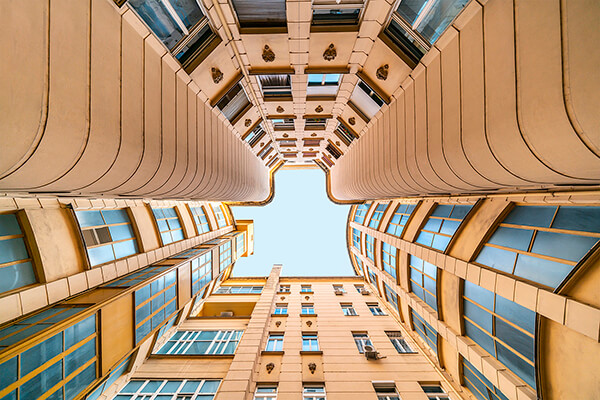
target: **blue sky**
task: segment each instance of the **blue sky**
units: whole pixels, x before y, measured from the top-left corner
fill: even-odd
[[[325,188],[325,174],[319,169],[314,170],[279,170],[275,175],[275,196],[271,203],[262,207],[231,207],[236,219],[254,219],[254,254],[249,257],[242,257],[237,261],[233,271],[233,276],[267,276],[273,264],[283,264],[282,276],[354,276],[348,255],[345,236],[347,217],[350,206],[335,204],[328,199]]]

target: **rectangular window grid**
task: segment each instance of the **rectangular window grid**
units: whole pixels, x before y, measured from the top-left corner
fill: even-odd
[[[437,356],[437,331],[422,318],[418,313],[411,309],[411,314],[414,327],[417,332],[421,337],[434,351]]]
[[[317,351],[321,350],[319,348],[318,337],[316,333],[304,333],[302,336],[302,350],[305,351]]]
[[[351,304],[340,304],[343,311],[343,314],[346,316],[354,316],[358,315],[353,307],[353,305]]]
[[[390,221],[387,228],[386,233],[388,233],[401,238],[402,233],[416,206],[415,204],[399,204]]]
[[[437,311],[437,290],[436,288],[437,270],[436,266],[410,254],[409,260],[410,278],[411,291],[428,304],[432,308]]]
[[[199,235],[205,233],[210,232],[210,225],[207,217],[205,211],[204,207],[200,206],[196,207],[190,207],[191,214],[192,214],[197,231]]]
[[[375,209],[372,215],[368,226],[376,230],[378,229],[381,222],[381,220],[389,204],[379,204]]]
[[[232,262],[232,258],[231,241],[227,241],[226,243],[222,244],[219,248],[220,268],[220,272],[224,271]]]
[[[211,204],[212,209],[214,213],[219,228],[223,228],[223,227],[227,226],[227,221],[225,216],[221,205],[217,205]]]
[[[148,400],[152,399],[161,400],[208,400],[213,399],[218,390],[221,380],[184,380],[131,380],[119,393],[113,400]]]
[[[386,331],[387,335],[397,352],[401,354],[404,353],[415,353],[403,337],[400,331]]]
[[[334,292],[337,291],[344,293],[345,293],[345,290],[342,284],[334,284],[332,285]]]
[[[174,270],[158,278],[134,292],[135,306],[135,329],[136,343],[138,343],[160,326],[161,323],[172,316],[177,310],[177,294],[176,271]]]
[[[171,258],[181,258],[188,259],[194,257],[203,252],[206,252],[206,248],[191,248],[193,249],[189,249],[170,257]]]
[[[254,399],[255,400],[276,400],[277,398],[277,386],[275,385],[258,385],[255,392]]]
[[[399,304],[398,297],[397,293],[384,282],[384,289],[386,298],[388,302],[390,302],[398,313],[399,314],[400,314],[399,309]]]
[[[495,386],[486,378],[468,361],[463,357],[461,357],[463,370],[464,385],[468,388],[475,397],[480,400],[508,400],[508,398]]]
[[[354,228],[352,230],[352,242],[354,247],[360,251],[361,251],[361,232],[358,230]]]
[[[290,293],[290,285],[280,285],[279,290],[279,292],[284,293]]]
[[[212,253],[209,251],[196,258],[191,261],[192,279],[192,294],[194,295],[198,294],[201,290],[209,284],[212,279]]]
[[[353,257],[357,265],[357,271],[356,271],[359,276],[361,276],[364,274],[363,270],[363,266],[362,262],[357,255],[353,254]]]
[[[557,287],[579,262],[600,239],[600,207],[558,206],[516,206],[501,223],[479,253],[475,262],[497,270],[553,288]]]
[[[468,281],[465,281],[463,299],[465,335],[470,338],[532,387],[535,388],[535,359],[534,342],[536,313]]]
[[[394,382],[393,381],[388,384],[387,382],[382,385],[380,384],[373,383],[374,388],[377,396],[377,400],[401,400],[396,390]]]
[[[239,330],[220,330],[216,331],[177,331],[172,336],[160,349],[156,354],[183,355],[233,355],[242,336],[243,331]]]
[[[31,258],[26,246],[24,233],[22,231],[17,218],[15,214],[0,214],[0,293],[6,292],[12,290],[36,283],[37,281]]]
[[[312,304],[302,304],[301,309],[301,313],[305,315],[315,314],[314,305]]]
[[[364,285],[360,284],[359,286],[359,284],[355,284],[354,286],[357,292],[362,294],[362,292],[365,288]]]
[[[95,400],[99,398],[107,388],[108,388],[119,378],[128,372],[131,359],[131,355],[117,366],[117,367],[112,370],[107,378],[88,395],[85,398],[85,400]]]
[[[275,311],[274,309],[274,314],[279,315],[287,315],[288,311],[287,304],[276,304]]]
[[[185,239],[184,238],[183,229],[175,208],[152,208],[153,213],[158,227],[163,245],[165,245]]]
[[[236,236],[236,251],[237,257],[240,257],[245,251],[245,234],[243,231],[242,233]]]
[[[444,252],[459,227],[461,223],[473,206],[469,205],[438,204],[435,208],[425,224],[421,229],[416,242],[425,246],[436,249]]]
[[[369,303],[367,305],[373,316],[382,316],[386,315],[385,313],[377,303]]]
[[[366,247],[366,256],[374,262],[374,246],[375,248],[374,241],[374,237],[368,234],[365,235],[366,239],[365,241]]]
[[[263,287],[261,286],[222,286],[214,293],[219,294],[261,294]]]
[[[304,293],[308,293],[312,292],[312,286],[310,285],[301,285],[301,292]]]
[[[266,351],[283,351],[283,343],[284,335],[282,334],[270,334],[268,338],[266,347]]]
[[[353,333],[353,338],[357,347],[358,350],[361,354],[364,353],[364,345],[368,345],[372,346],[372,343],[370,339],[366,333]]]
[[[369,209],[372,203],[368,202],[360,205],[356,207],[356,209],[354,217],[354,222],[355,222],[362,225],[364,222],[364,220]]]
[[[426,395],[429,400],[448,400],[450,399],[448,395],[442,388],[439,384],[430,384],[426,385],[421,383],[421,388]]]
[[[159,329],[157,336],[159,338],[163,336],[168,330],[174,326],[178,316],[178,313],[177,313]]]
[[[372,271],[370,267],[367,267],[369,278],[370,282],[377,287],[377,275]]]
[[[105,285],[107,287],[121,287],[125,288],[133,286],[152,278],[162,273],[163,272],[173,268],[172,266],[149,266],[142,269],[124,276]]]
[[[311,385],[309,386],[304,386],[303,389],[303,395],[302,400],[326,400],[326,395],[324,386],[319,386]]]
[[[94,266],[132,255],[139,252],[135,234],[129,217],[125,209],[109,210],[75,211],[75,213],[81,229],[91,266]]]
[[[69,400],[74,398],[91,384],[97,377],[97,338],[96,315],[94,314],[33,346],[1,364],[2,375],[0,393],[3,399],[36,399],[41,394],[48,394],[51,400]],[[38,318],[47,317],[47,323],[54,318],[43,312],[29,318]]]
[[[382,245],[382,255],[383,267],[384,271],[388,273],[392,278],[396,279],[397,275],[396,271],[397,265],[397,249],[393,246],[392,246],[387,243],[383,242]]]

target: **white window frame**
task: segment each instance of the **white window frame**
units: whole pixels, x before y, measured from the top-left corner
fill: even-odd
[[[302,400],[326,400],[326,395],[325,386],[323,385],[314,385],[308,384],[303,386],[303,393]],[[310,390],[311,389],[322,389],[322,392],[312,392],[306,390]]]
[[[314,308],[314,304],[302,304],[301,309],[301,314],[304,315],[310,315],[315,314]],[[311,312],[305,312],[305,310],[311,310]]]
[[[275,400],[277,399],[278,387],[275,383],[275,385],[262,385],[258,384],[255,390],[254,399],[255,400]],[[274,389],[274,392],[259,392],[259,389],[270,389],[270,388]]]
[[[303,333],[302,336],[302,351],[320,351],[320,348],[318,340],[318,334],[316,333]],[[307,349],[304,348],[304,343],[305,339],[309,341],[309,348]]]
[[[373,316],[383,316],[387,315],[382,309],[380,305],[375,303],[369,303],[367,305]]]
[[[265,349],[265,351],[283,351],[283,348],[284,334],[280,333],[271,333],[268,337]],[[271,349],[269,348],[272,347]]]
[[[312,285],[301,285],[301,293],[308,293],[312,292]]]
[[[342,309],[345,316],[358,316],[358,315],[352,304],[340,304]]]
[[[352,333],[355,343],[359,351],[359,353],[363,354],[364,352],[364,346],[367,345],[373,346],[373,345],[367,333]]]
[[[125,386],[115,395],[125,395],[130,396],[130,399],[135,400],[146,400],[155,399],[159,395],[169,395],[174,396],[175,399],[180,399],[180,396],[187,396],[184,398],[194,399],[201,395],[211,395],[215,396],[220,388],[222,381],[221,379],[181,379],[172,379],[162,380],[163,381],[153,394],[145,393],[141,393],[142,388],[144,388],[149,381],[161,381],[160,379],[131,379],[128,383],[132,381],[143,381],[144,383],[138,388],[136,392],[124,392]],[[214,393],[209,393],[207,392],[203,393],[199,391],[202,388],[206,381],[216,381],[220,381],[219,386]],[[181,383],[175,392],[159,393],[169,381],[181,381]],[[201,381],[201,382],[193,393],[189,392],[181,392],[183,388],[188,381]]]
[[[395,348],[399,354],[411,353],[415,353],[415,352],[405,339],[400,332],[396,331],[386,331],[386,334]]]
[[[237,342],[237,343],[232,354],[234,354],[241,339],[232,340],[233,337],[237,337],[237,332],[241,332],[243,335],[243,331],[239,330],[218,330],[217,333],[206,350],[205,355],[220,354],[229,354],[224,352],[230,342]],[[198,331],[178,331],[174,332],[171,338],[178,332],[184,332],[180,338],[173,340],[169,339],[163,346],[169,342],[175,342],[175,345],[172,346],[167,353],[161,353],[159,354],[178,355],[185,355],[194,342],[207,342],[207,340],[199,340],[198,338],[204,331],[200,330]],[[212,351],[222,344],[221,350],[217,353]]]
[[[288,311],[288,305],[287,303],[285,304],[276,304],[274,312],[274,314],[279,315],[287,315]],[[283,310],[281,309],[285,309],[285,312],[278,312],[279,310]]]

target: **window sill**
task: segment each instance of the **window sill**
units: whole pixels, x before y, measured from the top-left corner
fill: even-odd
[[[314,294],[314,291],[301,291],[300,293],[301,295],[305,294],[307,295]]]
[[[302,317],[317,317],[317,314],[298,314]]]
[[[350,317],[357,317],[360,315],[356,314],[348,314],[350,315],[345,315],[343,316]]]
[[[292,293],[290,292],[282,292],[280,291],[275,294],[282,295],[288,295]]]
[[[270,351],[265,350],[261,351],[261,353],[262,356],[267,355],[284,355],[284,351]]]
[[[322,355],[323,353],[323,352],[319,350],[320,351],[305,351],[303,350],[299,352],[301,353],[299,354],[304,355]]]
[[[221,359],[234,358],[235,354],[151,354],[149,358],[154,359]]]
[[[287,312],[286,314],[271,314],[271,317],[286,317],[288,316]]]

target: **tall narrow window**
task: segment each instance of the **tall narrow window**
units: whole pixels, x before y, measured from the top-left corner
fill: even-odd
[[[180,379],[178,380],[131,380],[118,394],[115,399],[139,400],[160,399],[189,400],[193,399],[212,400],[216,394],[220,384],[221,380],[204,380],[196,379],[192,380]]]
[[[397,267],[397,249],[393,246],[387,243],[383,242],[382,245],[382,257],[383,267],[384,271],[388,273],[392,278],[396,279],[397,275],[396,271]]]
[[[357,292],[362,294],[365,289],[364,285],[360,284],[355,284],[354,286]]]
[[[386,331],[386,333],[391,342],[398,353],[412,353],[414,352],[403,337],[400,331]]]
[[[379,305],[380,304],[374,303],[368,303],[367,305],[373,316],[382,316],[386,315]]]
[[[354,228],[352,230],[352,238],[353,246],[360,251],[361,251],[361,232],[358,230]]]
[[[136,343],[140,342],[161,325],[163,321],[171,317],[177,310],[177,292],[176,271],[174,270],[166,274],[157,278],[134,292],[135,314],[135,335]]]
[[[363,224],[367,213],[372,203],[368,202],[366,203],[360,204],[360,205],[356,207],[354,218],[354,222],[358,223],[359,224]]]
[[[302,336],[302,350],[305,351],[317,351],[321,350],[319,348],[318,337],[316,333],[304,333]]]
[[[394,382],[378,382],[377,383],[373,382],[373,386],[375,390],[377,396],[377,400],[401,400],[396,390]]]
[[[556,206],[516,206],[496,229],[475,260],[479,264],[541,284],[555,289],[600,239],[600,207]]]
[[[227,241],[219,247],[220,268],[220,272],[224,271],[232,262],[232,260],[231,241]]]
[[[211,204],[212,209],[215,215],[219,229],[224,227],[227,226],[227,221],[225,216],[221,205],[217,205]]]
[[[163,245],[165,245],[185,239],[184,238],[183,229],[175,208],[152,208],[153,213],[159,230]]]
[[[423,391],[427,396],[428,400],[449,400],[449,397],[439,384],[420,384]]]
[[[435,310],[437,310],[437,291],[436,287],[437,267],[434,265],[424,261],[417,257],[410,255],[409,262],[411,291],[424,301]]]
[[[119,209],[115,210],[75,211],[82,232],[91,266],[98,265],[138,253],[138,247],[133,228],[128,215],[125,209]]]
[[[372,271],[370,267],[367,267],[369,278],[370,282],[377,287],[377,283],[378,281],[377,279],[377,275]]]
[[[216,106],[231,123],[233,124],[242,117],[245,112],[252,106],[241,84],[237,83],[228,90],[216,104]]]
[[[36,283],[37,279],[34,270],[31,257],[26,247],[25,238],[15,214],[0,214],[0,293],[8,291]]]
[[[353,337],[358,350],[361,354],[364,353],[364,346],[368,345],[372,347],[372,343],[370,339],[366,333],[353,333]]]
[[[416,242],[425,246],[433,248],[441,251],[445,251],[452,238],[458,229],[461,223],[471,209],[473,205],[464,205],[438,204],[435,208],[420,232]]]
[[[303,388],[303,395],[302,400],[326,400],[325,388],[321,385],[305,385]]]
[[[399,309],[399,305],[398,296],[396,292],[385,283],[384,284],[384,288],[385,294],[387,301],[391,303],[399,314],[400,314]]]
[[[205,233],[210,232],[210,225],[206,215],[204,207],[200,206],[198,207],[190,207],[191,212],[199,235]]]
[[[277,386],[275,385],[258,385],[255,392],[254,399],[255,400],[276,400],[277,398]]]
[[[507,397],[482,374],[468,361],[463,357],[461,357],[463,373],[463,378],[464,384],[478,400],[507,400]]]
[[[266,347],[266,351],[283,351],[283,343],[284,335],[282,334],[270,334],[268,338]]]
[[[356,271],[359,276],[361,276],[364,274],[363,270],[363,266],[362,262],[358,256],[354,254],[353,257],[355,261],[357,266],[357,270]]]
[[[388,225],[386,232],[395,236],[401,237],[405,227],[416,206],[415,204],[399,204],[392,217]]]
[[[374,252],[375,242],[374,237],[368,234],[365,235],[366,239],[365,241],[366,245],[366,254],[369,259],[374,262]]]
[[[389,204],[379,204],[376,208],[371,217],[371,219],[369,223],[369,227],[374,229],[376,230],[378,229],[381,222],[381,220]]]
[[[191,261],[192,275],[192,290],[193,296],[197,294],[205,287],[209,284],[212,279],[212,254],[210,251],[196,258]]]
[[[356,316],[358,315],[355,310],[352,304],[351,303],[349,304],[341,304],[341,307],[345,316]]]
[[[220,330],[218,331],[176,331],[173,335],[160,349],[156,354],[163,354],[180,355],[185,354],[189,355],[230,354],[234,354],[243,333],[241,330]]]
[[[245,251],[245,235],[246,235],[243,231],[242,233],[236,236],[236,253],[237,257],[240,257]]]
[[[411,314],[414,327],[417,332],[421,337],[434,351],[437,355],[437,331],[429,324],[417,313],[411,309]]]

